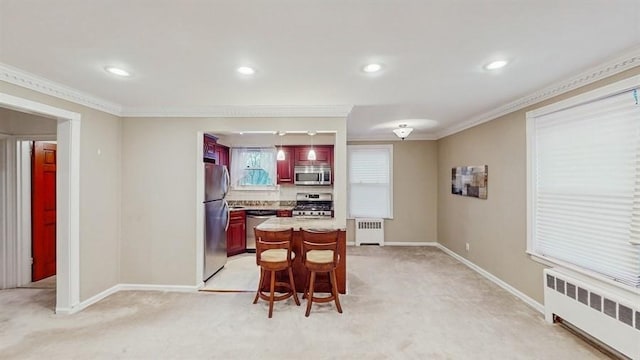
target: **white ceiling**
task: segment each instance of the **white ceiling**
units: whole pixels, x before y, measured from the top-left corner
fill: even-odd
[[[207,1],[203,0],[125,0],[96,1],[76,0],[0,0],[0,62],[121,106],[123,114],[205,114],[216,107],[261,105],[293,108],[354,107],[348,118],[348,139],[394,139],[391,129],[405,119],[424,119],[407,122],[417,130],[408,138],[431,138],[478,116],[636,49],[640,44],[640,0],[438,0],[348,0],[252,0]],[[491,60],[504,57],[511,62],[506,68],[490,73],[481,67]],[[102,69],[111,64],[130,70],[134,75],[126,79],[116,78]],[[360,70],[367,62],[381,62],[384,66],[382,72],[371,75]],[[250,78],[234,72],[240,64],[255,67],[258,72]]]

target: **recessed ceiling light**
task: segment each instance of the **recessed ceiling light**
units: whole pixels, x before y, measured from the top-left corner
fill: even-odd
[[[109,66],[107,67],[105,67],[105,71],[118,76],[127,77],[131,75],[129,72],[123,69],[115,67]]]
[[[505,60],[499,60],[491,62],[485,66],[485,69],[490,70],[494,70],[499,69],[507,65],[508,62]]]
[[[381,65],[376,63],[371,63],[373,64],[369,64],[363,67],[363,71],[368,73],[372,73],[380,71],[382,67]]]
[[[245,66],[243,66],[238,68],[237,67],[237,72],[244,75],[252,75],[256,72],[255,71],[253,68]]]

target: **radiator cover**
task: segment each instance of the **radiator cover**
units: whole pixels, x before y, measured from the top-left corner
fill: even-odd
[[[547,322],[553,323],[555,314],[593,337],[619,352],[635,360],[640,360],[640,296],[584,276],[560,269],[544,269],[544,290],[545,318]]]
[[[384,219],[358,218],[355,221],[355,240],[356,246],[360,246],[362,244],[379,244],[380,246],[384,246]]]

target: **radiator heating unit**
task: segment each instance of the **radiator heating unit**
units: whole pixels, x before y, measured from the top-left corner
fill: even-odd
[[[355,221],[355,240],[356,246],[360,246],[362,244],[379,244],[380,246],[384,246],[384,225],[383,219],[377,219],[357,218]]]
[[[593,280],[585,276],[558,269],[544,269],[544,298],[545,318],[547,322],[555,322],[558,317],[617,351],[634,360],[640,360],[640,295],[630,293],[611,285]]]

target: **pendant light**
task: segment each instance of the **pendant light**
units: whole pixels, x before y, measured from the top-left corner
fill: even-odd
[[[311,136],[311,148],[308,153],[307,158],[307,160],[314,161],[316,160],[316,153],[313,147],[313,137],[316,133],[311,131],[307,134]]]
[[[280,147],[277,153],[277,161],[282,161],[286,160],[286,157],[284,152],[282,148],[283,146],[283,142],[282,137],[287,133],[282,131],[278,133],[280,137]]]

